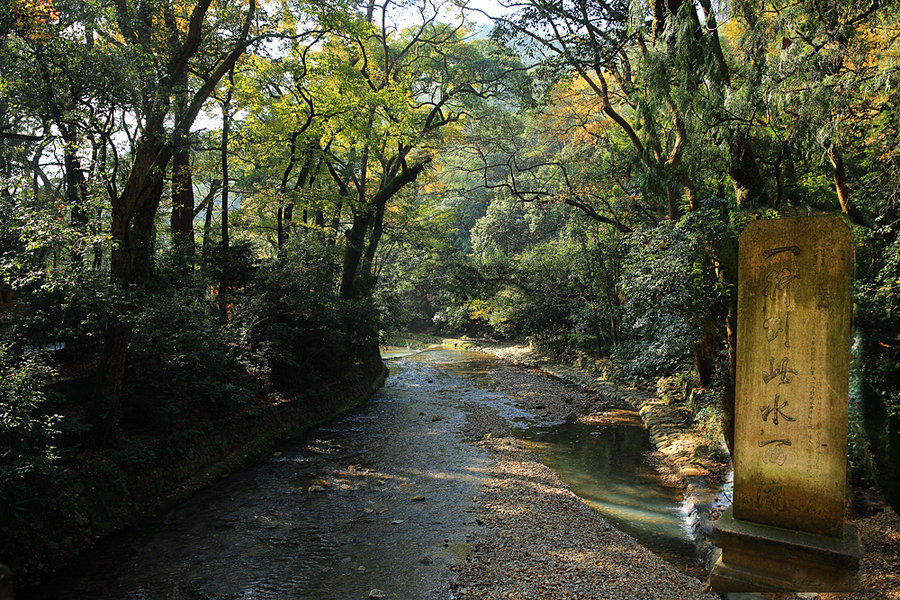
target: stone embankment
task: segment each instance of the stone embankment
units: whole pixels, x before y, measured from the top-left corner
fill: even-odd
[[[21,588],[36,584],[91,546],[100,538],[128,526],[144,515],[179,501],[270,451],[276,445],[363,403],[385,382],[387,371],[374,346],[356,370],[317,394],[288,398],[266,397],[242,411],[223,415],[218,420],[194,423],[188,430],[174,430],[160,436],[132,442],[123,449],[84,457],[77,469],[67,469],[40,489],[41,503],[30,507],[24,518],[13,524],[0,523],[0,562],[5,562],[14,571],[16,587]],[[5,600],[1,592],[9,580],[0,569],[0,600]]]

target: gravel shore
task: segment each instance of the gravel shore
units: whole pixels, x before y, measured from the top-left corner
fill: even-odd
[[[451,596],[460,599],[648,599],[666,600],[715,599],[715,595],[704,593],[704,583],[681,573],[640,545],[630,536],[611,527],[604,518],[585,504],[525,446],[509,436],[509,424],[489,408],[469,403],[465,428],[467,436],[492,454],[490,477],[477,498],[478,522],[485,526],[485,535],[478,540],[466,561],[456,569],[451,585]],[[615,399],[591,393],[535,370],[503,366],[491,373],[495,390],[513,394],[522,408],[538,411],[549,420],[559,420],[576,413],[600,415],[621,412],[623,404]]]
[[[478,498],[479,518],[486,528],[486,534],[457,573],[451,587],[455,597],[462,599],[594,599],[635,598],[684,600],[716,597],[704,593],[701,582],[680,573],[625,534],[616,530],[572,493],[565,484],[532,453],[513,438],[492,438],[478,443],[492,452],[494,461],[489,480]]]
[[[900,517],[890,507],[882,512],[871,516],[853,519],[849,522],[858,528],[863,550],[860,568],[860,586],[858,592],[841,594],[819,594],[818,600],[900,600]]]

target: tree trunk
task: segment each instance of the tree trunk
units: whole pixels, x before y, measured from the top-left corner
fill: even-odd
[[[699,382],[702,387],[709,387],[715,374],[719,343],[718,319],[715,313],[709,311],[705,318],[700,337],[693,346],[693,352],[695,365],[698,375]]]
[[[64,143],[63,156],[66,201],[70,209],[72,224],[81,236],[87,236],[89,220],[86,210],[86,185],[77,152],[77,139],[69,127],[63,124],[59,124]],[[86,250],[83,237],[75,242],[76,243],[72,250],[72,260],[76,268],[83,265],[86,257]]]
[[[870,465],[879,488],[890,505],[896,510],[900,510],[900,416],[892,415],[886,402],[887,395],[883,395],[876,387],[875,382],[880,380],[882,391],[887,378],[896,377],[899,370],[897,366],[900,353],[888,335],[884,336],[888,343],[879,340],[878,332],[858,327],[860,356],[858,362],[860,366],[860,394],[863,422],[869,447]]]
[[[293,131],[290,141],[289,161],[284,171],[279,188],[279,205],[277,213],[277,227],[276,231],[277,239],[277,244],[279,252],[283,251],[289,234],[290,220],[285,213],[285,197],[287,193],[287,182],[296,163],[296,153],[297,141],[302,131]]]
[[[209,263],[211,260],[212,248],[212,228],[214,203],[211,199],[206,206],[205,212],[204,223],[202,249],[202,257],[205,263]]]
[[[737,295],[738,273],[738,237],[728,237],[720,249],[718,258],[719,262],[718,277],[725,290],[726,314],[725,324],[726,332],[726,345],[728,357],[728,378],[723,392],[722,407],[722,426],[726,444],[733,457],[734,449],[734,425],[736,394],[735,387],[736,383],[737,345]]]
[[[95,215],[95,224],[92,228],[94,235],[97,236],[98,241],[95,241],[93,245],[93,270],[98,271],[103,267],[103,243],[99,239],[99,232],[100,228],[99,223],[101,222],[103,215],[103,208],[97,208]]]
[[[110,274],[112,283],[125,293],[126,299],[131,295],[130,290],[145,285],[151,276],[154,218],[161,199],[164,182],[164,172],[171,156],[168,147],[152,136],[152,131],[161,132],[161,122],[159,128],[149,130],[137,148],[130,175],[122,194],[113,201],[110,233],[113,242],[110,260]],[[102,437],[107,441],[115,441],[120,409],[119,401],[124,381],[127,351],[132,334],[128,314],[137,307],[127,300],[116,307],[106,326],[104,337],[104,345],[99,365],[97,401],[94,412],[99,421]]]
[[[734,423],[736,396],[737,328],[738,243],[737,237],[730,237],[724,241],[723,245],[719,250],[718,263],[718,278],[725,290],[726,312],[726,336],[729,370],[722,400],[722,427],[727,446],[732,455],[734,450]],[[739,210],[752,210],[768,203],[768,198],[764,188],[756,157],[752,147],[752,142],[742,130],[731,131],[730,147],[731,159],[729,170]],[[721,217],[727,224],[728,220],[727,210],[723,208]]]
[[[597,356],[598,360],[603,357],[603,348],[604,333],[601,320],[600,315],[596,309],[596,303],[591,301],[592,322],[595,336]]]
[[[729,175],[732,181],[738,207],[744,210],[751,210],[768,203],[767,197],[755,154],[752,147],[752,143],[744,131],[738,130],[731,133]]]
[[[405,165],[390,175],[359,213],[354,214],[353,223],[347,238],[347,245],[345,249],[341,288],[341,296],[346,299],[354,298],[360,295],[361,290],[358,284],[361,266],[365,267],[363,272],[367,274],[371,261],[374,257],[382,234],[384,210],[388,201],[406,185],[416,180],[431,159],[427,159],[410,167]],[[368,228],[374,224],[374,230],[368,246],[364,248]],[[364,265],[364,260],[368,261],[369,267]],[[366,293],[372,290],[366,289]]]
[[[347,235],[346,245],[344,255],[340,288],[340,294],[343,299],[353,299],[358,296],[357,279],[362,261],[366,236],[372,217],[371,211],[366,211],[365,207],[359,212],[354,213],[351,228]]]
[[[870,216],[863,213],[858,209],[852,201],[851,197],[844,164],[841,152],[836,147],[832,146],[828,149],[828,155],[834,169],[833,176],[836,191],[842,212],[849,217],[856,223],[867,227],[871,229],[874,228],[874,223]]]
[[[680,209],[679,205],[680,195],[677,188],[674,186],[670,185],[666,187],[667,197],[667,216],[670,221],[674,223],[680,218]]]
[[[284,226],[284,204],[279,204],[276,213],[276,244],[279,254],[283,252],[286,244],[287,238]]]
[[[172,140],[166,137],[166,123],[170,116],[170,99],[178,91],[173,84],[182,81],[191,60],[198,52],[205,37],[204,23],[212,0],[198,0],[194,5],[183,37],[176,33],[175,19],[166,11],[165,20],[173,43],[171,55],[160,57],[159,64],[166,64],[154,93],[143,96],[146,118],[143,124],[143,132],[133,153],[133,161],[122,193],[112,199],[110,279],[126,300],[114,308],[107,324],[98,377],[97,406],[104,434],[111,435],[118,431],[119,398],[122,391],[128,346],[133,332],[128,313],[137,310],[135,290],[144,286],[149,279],[152,262],[154,223],[164,185],[165,172],[172,157]],[[256,0],[251,1],[236,45],[216,63],[216,68],[191,98],[190,105],[174,122],[175,136],[186,136],[202,106],[222,77],[246,50],[246,42],[256,9]],[[131,3],[119,2],[112,8],[125,46],[145,52],[159,32],[143,27],[134,27],[139,23],[131,9]]]
[[[193,223],[195,211],[195,200],[193,190],[191,158],[192,154],[189,136],[183,136],[175,140],[175,146],[172,161],[172,209],[170,225],[173,248],[190,256],[195,255],[195,239]],[[176,105],[176,119],[180,120],[189,104],[187,73],[178,84],[184,90],[178,94]]]
[[[227,322],[229,315],[229,295],[231,260],[229,229],[229,191],[230,187],[229,174],[228,150],[231,122],[230,108],[233,91],[233,80],[234,70],[229,71],[229,83],[225,98],[222,104],[223,122],[221,144],[221,165],[223,186],[222,190],[220,264],[220,276],[218,296],[220,315],[223,322]]]
[[[341,218],[343,210],[343,201],[337,201],[334,211],[330,220],[330,224],[332,231],[327,240],[328,246],[336,246],[341,223]]]
[[[169,149],[165,144],[145,139],[137,148],[130,175],[122,194],[114,201],[112,206],[111,235],[113,243],[110,270],[112,282],[120,286],[141,285],[148,280],[150,272],[152,242],[150,238],[156,210],[159,205],[164,184],[164,172],[171,157]]]
[[[652,0],[652,27],[651,34],[654,40],[660,39],[665,28],[666,16],[667,9],[665,0]]]
[[[289,239],[293,232],[293,213],[295,205],[294,202],[288,202],[284,207],[284,223],[286,240]]]
[[[373,271],[373,265],[376,252],[381,239],[383,235],[383,226],[386,203],[382,203],[378,205],[375,213],[367,246],[363,257],[363,261],[360,276],[363,280],[362,293],[368,295],[373,291],[375,283],[375,274]]]
[[[181,142],[173,156],[172,173],[172,201],[173,205],[170,224],[173,248],[192,256],[195,252],[195,238],[193,224],[195,201],[193,191],[191,167],[191,151],[186,142]]]
[[[716,369],[720,339],[719,335],[720,329],[719,320],[721,316],[720,307],[715,303],[703,302],[703,284],[702,277],[695,277],[693,285],[693,295],[698,306],[702,306],[699,336],[694,340],[692,352],[700,386],[707,387],[711,385]],[[697,256],[694,261],[693,268],[694,273],[704,273],[715,266],[709,258]]]
[[[194,211],[194,219],[202,212],[204,213],[204,224],[202,232],[201,255],[203,262],[208,264],[211,262],[212,246],[212,229],[213,213],[215,206],[215,198],[219,192],[221,181],[220,179],[213,179],[210,183],[208,191],[202,201],[196,207]]]

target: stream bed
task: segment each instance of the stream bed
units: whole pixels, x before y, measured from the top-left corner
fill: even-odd
[[[389,598],[445,598],[450,567],[463,561],[484,531],[475,518],[478,490],[491,474],[488,454],[462,436],[466,402],[488,406],[513,425],[515,434],[533,449],[582,499],[649,548],[685,572],[699,572],[680,490],[665,485],[642,458],[650,447],[646,432],[634,423],[553,422],[517,404],[514,391],[492,381],[492,374],[502,363],[488,355],[450,350],[436,350],[389,359],[391,374],[384,388],[359,410],[291,442],[252,467],[221,480],[185,502],[106,539],[43,585],[18,595],[27,600],[91,598],[97,600],[365,599],[372,589],[390,590]]]

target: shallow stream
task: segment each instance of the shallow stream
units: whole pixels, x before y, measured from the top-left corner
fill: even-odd
[[[651,449],[648,434],[640,425],[618,422],[605,425],[569,421],[558,425],[530,427],[514,431],[516,436],[528,442],[528,446],[587,504],[602,514],[618,529],[628,533],[642,544],[683,572],[702,578],[705,573],[691,529],[691,504],[684,500],[681,489],[666,485],[643,457]]]
[[[365,598],[375,588],[387,591],[388,598],[446,598],[448,566],[463,560],[483,530],[476,522],[474,497],[488,476],[489,456],[461,436],[466,401],[488,405],[515,425],[515,430],[583,499],[660,556],[694,575],[698,571],[680,490],[666,486],[645,463],[642,455],[651,448],[645,430],[632,423],[546,423],[518,407],[507,392],[491,384],[490,374],[500,363],[485,354],[437,349],[387,361],[392,373],[385,387],[357,412],[297,439],[250,468],[222,480],[183,503],[103,541],[44,585],[17,596],[29,600],[92,598],[96,600],[325,599]]]

